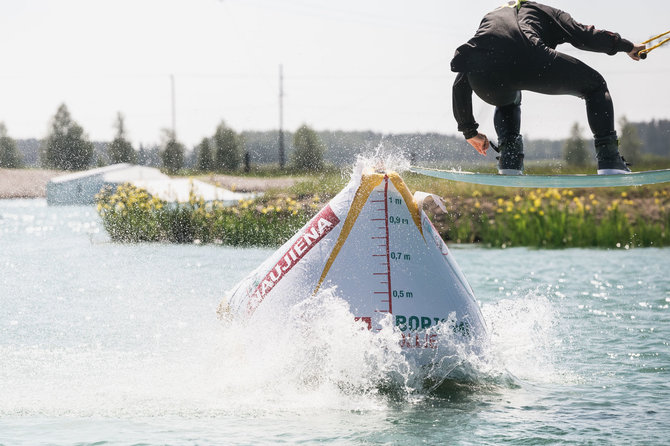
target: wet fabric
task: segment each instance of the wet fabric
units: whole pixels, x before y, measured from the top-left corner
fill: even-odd
[[[520,104],[520,92],[524,90],[553,95],[574,95],[586,100],[589,124],[594,135],[602,137],[614,131],[614,118],[612,101],[604,78],[596,71],[577,59],[556,51],[556,46],[563,43],[569,43],[580,49],[611,54],[632,50],[634,44],[615,33],[600,30],[576,22],[569,14],[554,8],[534,2],[525,2],[519,7],[501,7],[485,16],[475,36],[457,49],[451,64],[452,70],[458,73],[453,89],[453,109],[459,130],[468,138],[476,135],[478,126],[472,112],[472,91],[488,103],[500,107],[518,108]],[[519,120],[507,119],[508,127],[500,128],[505,133],[512,133],[519,124]],[[520,111],[506,110],[508,118],[520,118]]]

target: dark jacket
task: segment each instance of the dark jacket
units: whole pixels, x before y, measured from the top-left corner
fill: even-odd
[[[521,2],[519,8],[517,1],[510,1],[508,6],[503,6],[491,12],[484,17],[474,37],[457,49],[451,63],[452,71],[460,73],[474,73],[513,68],[525,68],[533,58],[540,56],[543,50],[555,49],[559,44],[568,43],[580,49],[613,55],[621,51],[630,52],[634,47],[633,43],[624,39],[618,34],[577,23],[569,14],[552,7],[531,1]],[[460,129],[467,136],[476,133],[477,126],[467,113],[462,117],[458,111],[468,109],[455,102],[467,100],[472,93],[466,76],[459,76],[454,86],[454,113]]]

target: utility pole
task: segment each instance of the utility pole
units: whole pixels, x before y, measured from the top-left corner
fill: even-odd
[[[177,138],[176,131],[176,113],[175,90],[175,84],[174,75],[170,74],[171,84],[171,95],[172,117],[172,131],[173,137],[176,141]]]
[[[285,165],[284,137],[283,128],[283,98],[284,94],[283,89],[283,66],[284,65],[280,64],[279,69],[279,142],[278,140],[279,148],[279,161],[280,169],[284,169]]]

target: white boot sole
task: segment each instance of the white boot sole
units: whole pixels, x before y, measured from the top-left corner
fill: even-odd
[[[523,171],[514,169],[499,169],[498,172],[500,175],[504,175],[515,176],[523,175]]]
[[[611,175],[624,174],[628,174],[632,173],[632,172],[619,169],[598,169],[597,172],[598,175]]]

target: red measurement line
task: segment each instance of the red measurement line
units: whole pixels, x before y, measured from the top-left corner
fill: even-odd
[[[389,230],[388,199],[388,187],[389,179],[388,175],[385,175],[384,199],[385,225],[386,247],[387,262],[388,286],[388,313],[392,313],[392,302],[391,295],[392,297],[391,281],[390,258],[390,245]]]

